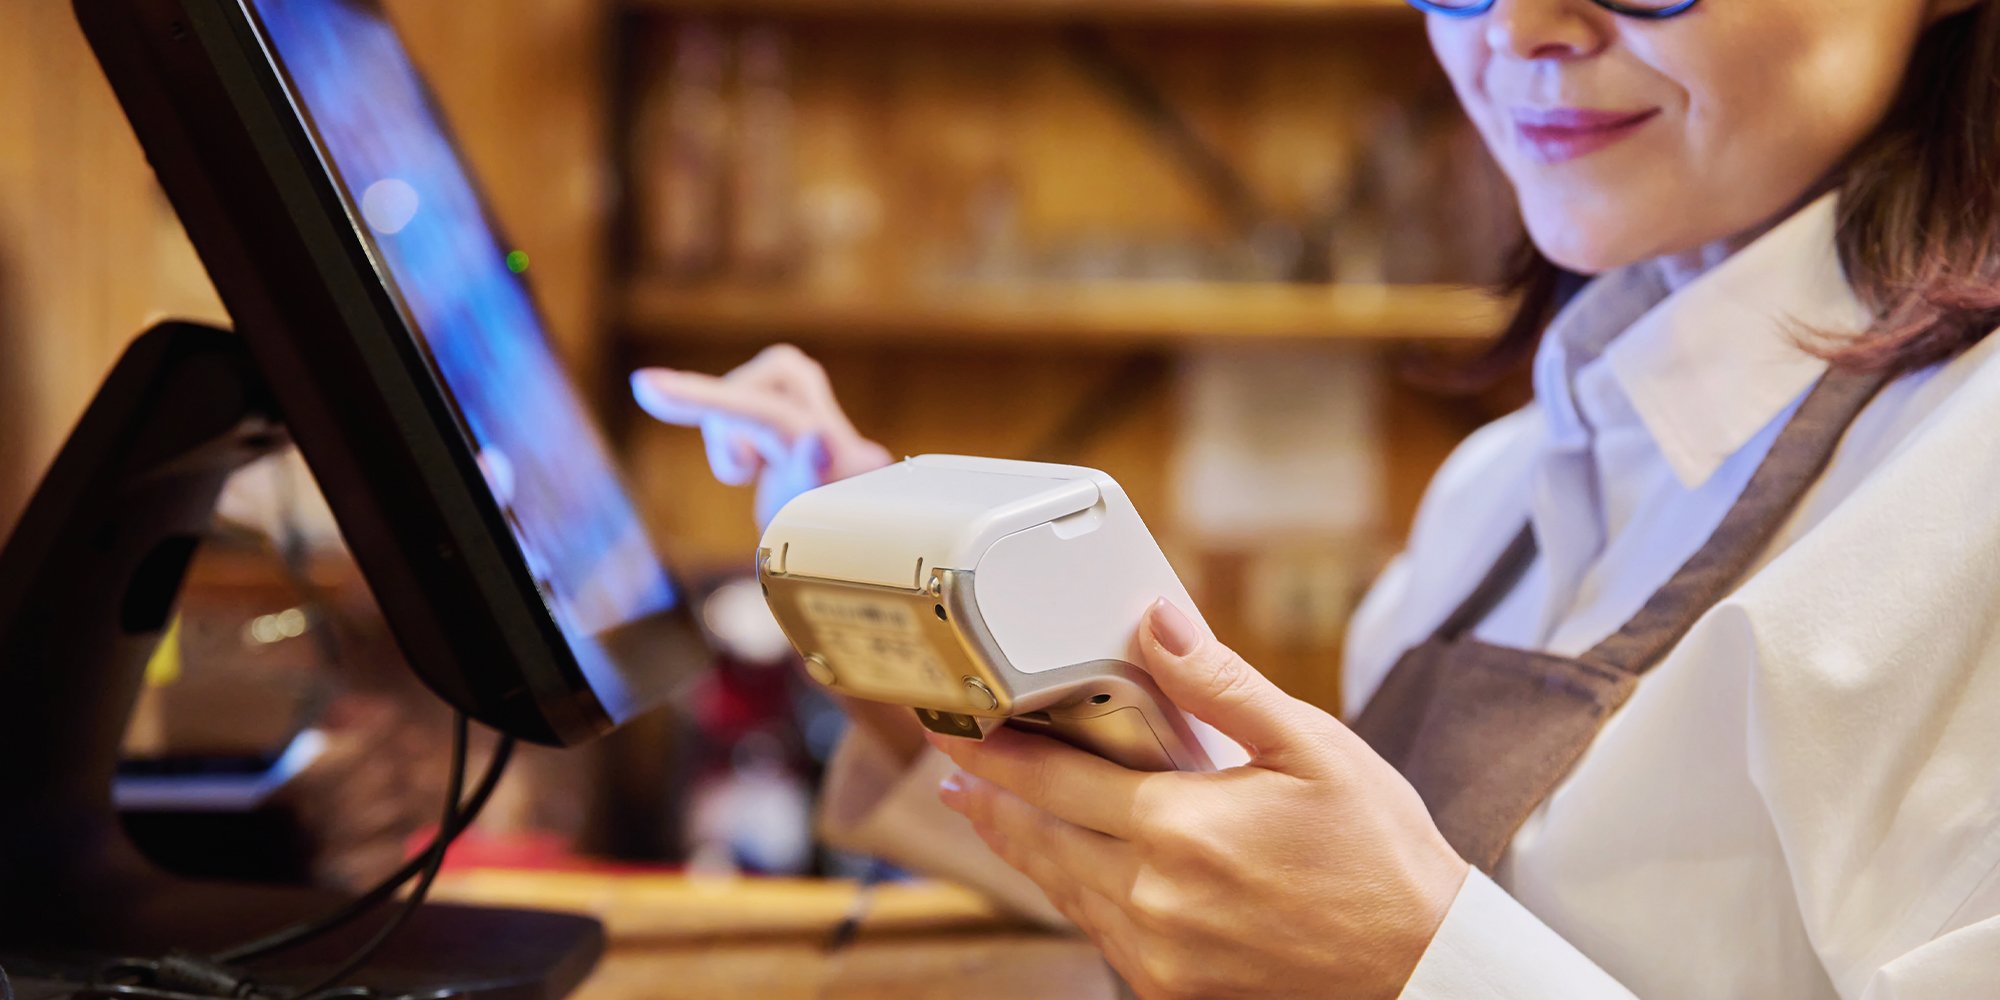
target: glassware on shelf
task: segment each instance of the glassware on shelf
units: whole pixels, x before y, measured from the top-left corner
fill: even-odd
[[[734,276],[755,282],[784,278],[798,265],[800,255],[795,152],[795,112],[791,91],[791,40],[782,26],[766,23],[747,27],[737,39],[738,82],[733,155],[730,269]]]
[[[723,32],[711,22],[696,20],[678,23],[671,36],[669,68],[655,77],[641,102],[634,144],[634,168],[640,212],[639,245],[645,269],[673,282],[690,282],[713,276],[722,267],[727,232],[725,214],[728,165],[729,115],[724,89],[728,50]]]

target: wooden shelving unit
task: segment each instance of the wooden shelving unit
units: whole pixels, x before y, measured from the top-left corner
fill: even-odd
[[[1496,412],[1482,401],[1439,402],[1397,382],[1384,355],[1409,345],[1471,355],[1506,326],[1510,303],[1467,285],[1491,279],[1511,240],[1491,224],[1495,178],[1479,175],[1477,136],[1452,116],[1450,87],[1430,56],[1422,17],[1402,0],[607,0],[615,9],[614,191],[610,268],[598,314],[619,366],[664,365],[720,373],[766,344],[794,341],[818,359],[859,428],[898,451],[1046,457],[1110,470],[1199,576],[1204,611],[1240,652],[1293,693],[1329,708],[1338,703],[1337,652],[1320,631],[1272,623],[1336,615],[1364,564],[1402,535],[1429,474],[1464,434]],[[1330,374],[1326,392],[1347,392],[1377,412],[1383,466],[1380,487],[1383,525],[1368,538],[1317,539],[1307,555],[1294,531],[1267,539],[1211,540],[1180,508],[1199,374],[1240,364],[1247,379],[1275,346]],[[621,440],[651,526],[681,554],[736,560],[757,543],[749,493],[713,482],[699,433],[633,418]],[[1232,275],[1290,273],[1244,268],[1270,221],[1315,239],[1312,269],[1353,283],[1240,283]],[[1299,384],[1270,391],[1269,406],[1286,407],[1313,390]],[[756,124],[775,121],[780,142],[760,146]]]
[[[692,334],[756,344],[782,338],[806,343],[887,344],[940,341],[1045,347],[1145,347],[1207,342],[1382,343],[1417,341],[1480,341],[1491,337],[1506,321],[1506,303],[1484,292],[1447,286],[1389,286],[1191,283],[1094,283],[1085,285],[962,289],[895,298],[742,289],[684,289],[642,283],[628,290],[622,314],[628,334],[639,340],[682,338]]]
[[[1323,21],[1341,18],[1399,17],[1415,21],[1419,15],[1403,0],[625,0],[630,7],[676,15],[727,15],[928,21],[972,20],[999,21],[1173,22],[1195,20]]]

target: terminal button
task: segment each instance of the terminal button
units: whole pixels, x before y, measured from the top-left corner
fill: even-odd
[[[807,674],[815,681],[825,686],[831,687],[837,685],[837,678],[829,663],[824,656],[816,653],[807,656],[804,663]]]
[[[963,683],[971,703],[977,709],[990,711],[997,708],[998,702],[997,698],[991,690],[980,680],[970,677],[965,677]]]

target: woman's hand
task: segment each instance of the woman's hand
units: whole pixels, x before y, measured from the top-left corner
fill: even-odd
[[[661,368],[640,370],[630,377],[635,398],[649,414],[665,422],[701,429],[712,470],[719,480],[732,486],[756,482],[755,517],[764,526],[788,500],[814,487],[886,466],[893,460],[886,448],[860,435],[839,405],[823,368],[795,346],[779,345],[766,348],[750,361],[721,377]],[[922,749],[922,729],[909,709],[841,697],[842,706],[851,717],[874,733],[897,759],[912,760]]]
[[[1469,868],[1440,835],[1420,799],[1404,778],[1333,717],[1289,696],[1163,601],[1154,606],[1140,632],[1145,667],[1171,700],[1252,750],[1252,762],[1214,773],[1137,773],[1047,738],[1000,728],[983,742],[931,737],[962,769],[939,792],[946,804],[966,815],[996,854],[1037,882],[1053,903],[1095,941],[1140,996],[1147,998],[1391,998],[1400,992],[1449,908]]]
[[[722,377],[653,367],[632,374],[634,398],[656,419],[702,430],[711,467],[718,480],[731,485],[757,484],[756,517],[764,525],[789,499],[811,488],[889,465],[891,454],[880,445],[863,437],[844,414],[820,365],[794,346],[778,345],[763,350],[755,358]]]

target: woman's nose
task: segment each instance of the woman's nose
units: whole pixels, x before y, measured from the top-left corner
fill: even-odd
[[[1604,46],[1609,33],[1608,19],[1613,15],[1587,0],[1498,0],[1484,16],[1487,47],[1492,51],[1525,60],[1566,59],[1593,54]]]

